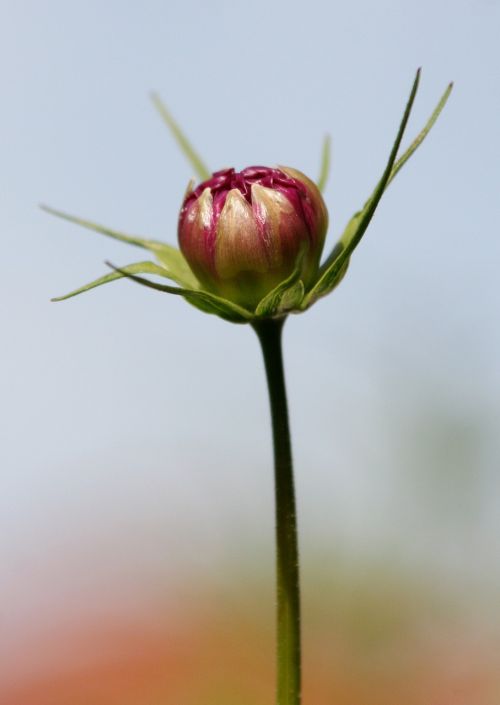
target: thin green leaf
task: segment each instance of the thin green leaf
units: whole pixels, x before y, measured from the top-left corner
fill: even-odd
[[[235,305],[225,299],[214,296],[207,292],[196,291],[183,294],[185,300],[198,309],[205,313],[215,315],[229,322],[242,324],[250,322],[253,317],[250,312]]]
[[[434,125],[447,102],[453,88],[453,83],[450,83],[441,98],[425,126],[413,141],[403,155],[398,159],[394,165],[389,179],[387,185],[389,185],[399,171],[422,143]]]
[[[165,243],[151,239],[128,235],[121,232],[99,224],[50,207],[46,205],[40,205],[42,209],[52,215],[107,236],[122,242],[143,248],[155,254],[162,266],[168,270],[170,278],[182,286],[197,288],[198,283],[181,252],[175,248]]]
[[[432,128],[444,107],[448,99],[453,87],[453,83],[450,83],[425,126],[413,141],[405,152],[394,164],[389,178],[385,187],[386,189],[399,171],[422,143]],[[365,202],[362,210],[355,213],[347,225],[341,238],[340,243],[345,247],[350,241],[357,228],[363,214],[373,200],[374,194]]]
[[[336,276],[331,279],[327,285],[322,289],[320,294],[315,293],[315,295],[311,297],[311,293],[316,290],[311,290],[305,297],[303,295],[299,310],[304,311],[316,302],[315,301],[319,298],[327,295],[341,283],[348,269],[351,258],[347,258],[344,262],[342,267],[339,271]]]
[[[161,242],[161,247],[153,249],[154,253],[160,263],[168,272],[171,279],[181,286],[195,289],[199,288],[199,283],[189,266],[186,260],[180,250],[165,244]]]
[[[117,240],[153,251],[158,247],[163,246],[163,243],[153,240],[143,238],[136,236],[131,236],[99,224],[67,213],[53,208],[41,203],[40,208],[50,214],[105,235]]]
[[[283,293],[279,307],[279,313],[294,312],[300,312],[305,293],[305,287],[302,280],[299,280]]]
[[[211,173],[191,144],[160,98],[157,94],[152,94],[151,98],[162,118],[169,128],[178,145],[193,168],[202,181],[209,180]]]
[[[301,276],[303,260],[307,249],[303,247],[299,254],[294,268],[291,274],[261,299],[255,310],[255,315],[259,317],[271,317],[281,312],[281,305],[283,298],[295,285]]]
[[[304,299],[303,307],[307,307],[313,301],[323,295],[333,287],[337,278],[341,274],[346,261],[359,243],[367,228],[373,216],[390,177],[405,130],[418,88],[420,76],[420,68],[416,75],[399,129],[388,160],[385,170],[372,195],[362,210],[355,214],[349,223],[340,241],[343,249],[339,252],[338,243],[320,269],[320,277]]]
[[[102,285],[125,277],[130,274],[138,274],[142,273],[157,274],[161,276],[169,277],[165,269],[152,262],[145,261],[125,266],[113,272],[103,276],[63,296],[53,298],[51,301],[56,302],[68,299]]]
[[[232,322],[243,323],[250,321],[253,317],[250,312],[234,303],[205,291],[170,286],[157,283],[131,273],[123,269],[118,268],[109,262],[105,263],[115,271],[143,286],[162,292],[181,296],[198,308],[206,312],[214,314]]]
[[[331,155],[331,140],[329,135],[326,135],[323,142],[321,161],[320,173],[317,184],[320,191],[323,192],[327,182],[329,174],[330,169]]]

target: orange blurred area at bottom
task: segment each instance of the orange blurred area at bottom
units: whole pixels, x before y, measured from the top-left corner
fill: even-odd
[[[274,629],[254,614],[234,613],[223,604],[216,609],[210,608],[189,610],[189,615],[165,616],[165,612],[135,620],[102,620],[26,645],[17,677],[10,675],[0,687],[0,702],[5,705],[271,705],[274,701]],[[373,630],[373,617],[380,617],[380,609],[373,605],[374,614],[357,613],[361,624],[316,615],[304,632],[304,679],[303,700],[305,705],[498,705],[500,698],[499,652],[486,637],[467,628],[441,631],[423,627],[417,620],[400,630],[384,625],[384,618]]]

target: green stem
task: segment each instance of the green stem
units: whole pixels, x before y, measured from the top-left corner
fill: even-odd
[[[260,340],[265,364],[271,410],[274,449],[275,483],[277,564],[277,705],[301,705],[301,652],[299,570],[295,497],[290,436],[286,392],[282,354],[281,337],[284,319],[276,320],[271,319],[255,322],[253,326]]]

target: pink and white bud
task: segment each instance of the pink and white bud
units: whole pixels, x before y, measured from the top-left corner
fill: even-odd
[[[178,232],[180,248],[194,273],[205,288],[246,307],[253,308],[261,298],[290,274],[296,266],[298,256],[304,247],[305,252],[302,262],[302,278],[306,286],[313,280],[317,272],[328,223],[328,214],[322,197],[316,185],[301,172],[287,167],[273,168],[255,166],[236,172],[233,168],[215,172],[211,178],[186,194],[180,213]]]

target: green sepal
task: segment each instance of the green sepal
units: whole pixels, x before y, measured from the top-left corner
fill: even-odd
[[[330,170],[331,154],[331,140],[329,135],[326,135],[323,142],[322,152],[321,159],[320,174],[317,183],[317,185],[320,191],[323,192],[327,182],[329,175]]]
[[[125,243],[140,247],[153,253],[157,258],[162,266],[168,273],[168,277],[180,285],[189,288],[198,288],[199,284],[183,255],[179,250],[163,242],[129,235],[88,220],[83,219],[45,205],[40,205],[43,210],[55,216]]]
[[[279,313],[297,312],[301,312],[301,306],[305,293],[305,287],[302,280],[298,280],[295,284],[285,291],[280,302]]]
[[[291,274],[261,299],[257,305],[255,311],[255,316],[259,318],[267,318],[281,315],[293,308],[299,307],[304,295],[304,286],[302,281],[300,281],[303,260],[306,252],[306,248],[302,248],[298,256],[294,269]]]
[[[163,103],[158,95],[153,93],[151,97],[154,104],[162,118],[170,130],[179,147],[196,173],[203,182],[211,177],[211,173],[191,144],[188,139]]]
[[[160,284],[138,276],[123,269],[118,268],[109,262],[105,263],[117,272],[141,285],[166,293],[182,296],[187,301],[204,312],[213,314],[231,322],[238,323],[246,323],[253,319],[253,314],[249,311],[228,300],[205,291],[194,289],[176,287]]]
[[[154,251],[156,257],[159,261],[162,267],[166,269],[169,273],[169,277],[178,284],[183,287],[197,289],[200,285],[197,279],[193,273],[181,251],[164,243],[160,243],[162,246]]]
[[[347,225],[342,236],[320,269],[320,277],[316,284],[306,296],[303,303],[304,308],[309,306],[318,298],[327,294],[340,283],[347,269],[349,257],[361,239],[373,215],[382,195],[399,171],[424,141],[445,106],[453,87],[453,83],[449,84],[424,127],[399,159],[395,159],[416,93],[418,86],[420,69],[417,74],[398,135],[385,171],[372,195],[366,202],[361,210],[355,213]]]
[[[393,167],[387,186],[391,183],[399,171],[423,142],[434,125],[447,102],[453,88],[453,83],[450,83],[443,94],[434,110],[423,129],[418,134],[404,153],[396,162]]]
[[[167,278],[171,278],[166,269],[152,262],[145,261],[125,266],[113,272],[103,276],[63,296],[52,298],[51,301],[56,302],[68,299],[102,285],[125,277],[130,274],[156,274]]]
[[[312,289],[304,296],[299,310],[304,311],[315,303],[318,298],[326,296],[332,292],[343,280],[347,272],[350,262],[350,257],[344,260],[343,264],[334,277],[332,278],[319,295],[311,296]]]
[[[229,322],[242,324],[250,322],[254,317],[251,312],[221,297],[202,291],[195,291],[189,292],[187,291],[182,294],[185,300],[192,305],[205,313],[216,315]]]
[[[420,76],[420,68],[416,75],[401,123],[384,172],[373,193],[361,211],[357,212],[349,222],[344,233],[321,268],[319,277],[314,285],[306,295],[302,303],[303,310],[329,292],[340,282],[340,278],[345,274],[346,264],[350,256],[360,241],[370,222],[391,176],[401,142],[417,92]]]

